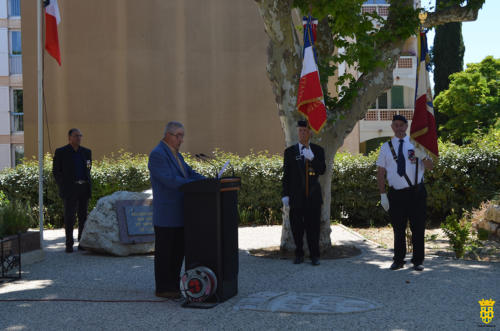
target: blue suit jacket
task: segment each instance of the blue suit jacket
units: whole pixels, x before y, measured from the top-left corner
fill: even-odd
[[[149,156],[148,168],[149,168],[153,194],[153,222],[155,226],[164,227],[180,227],[184,226],[183,211],[183,193],[179,191],[179,187],[186,183],[197,180],[206,178],[195,172],[184,160],[180,152],[178,156],[182,163],[187,175],[187,179],[183,174],[170,148],[162,141],[153,149]]]

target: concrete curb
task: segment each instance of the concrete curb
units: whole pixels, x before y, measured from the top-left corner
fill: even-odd
[[[343,229],[358,237],[364,241],[377,248],[384,248],[383,246],[369,239],[357,232],[339,223],[340,224],[335,224],[337,225]]]

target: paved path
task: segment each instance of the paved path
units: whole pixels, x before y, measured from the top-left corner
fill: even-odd
[[[45,231],[46,243],[46,257],[44,261],[23,267],[23,280],[0,285],[0,328],[12,330],[123,330],[127,329],[148,330],[306,330],[319,329],[342,330],[474,330],[484,326],[479,315],[480,307],[477,300],[491,298],[496,301],[496,316],[490,324],[500,329],[500,264],[454,260],[430,256],[426,261],[426,271],[419,273],[409,268],[396,271],[387,270],[391,263],[391,252],[375,246],[340,226],[332,226],[332,240],[337,243],[355,245],[363,250],[362,256],[337,260],[323,260],[320,266],[314,267],[307,263],[296,265],[287,260],[273,260],[249,256],[246,249],[279,245],[281,226],[239,228],[240,266],[238,295],[212,309],[204,310],[183,308],[175,301],[158,301],[154,293],[153,256],[135,256],[123,258],[97,255],[86,252],[64,253],[64,234],[62,230]],[[292,291],[302,293],[315,293],[362,298],[382,304],[382,308],[366,312],[343,314],[296,314],[235,310],[234,305],[251,294],[264,291]],[[90,302],[84,300],[136,300],[144,302]],[[74,299],[74,301],[30,301],[34,299]],[[1,301],[10,299],[25,300],[9,302]]]

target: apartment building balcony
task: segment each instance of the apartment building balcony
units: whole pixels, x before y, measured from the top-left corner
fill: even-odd
[[[406,86],[411,88],[415,88],[416,77],[417,63],[417,56],[400,56],[396,67],[393,72],[394,85],[399,85]]]
[[[370,4],[366,5],[366,4],[362,6],[362,13],[376,13],[380,16],[384,18],[387,18],[389,13],[389,9],[390,5],[388,4]]]
[[[24,113],[11,112],[11,129],[13,133],[24,132]]]
[[[364,119],[360,121],[360,143],[372,139],[382,137],[388,137],[393,136],[393,132],[391,126],[393,116],[397,114],[405,116],[408,119],[410,127],[413,116],[414,110],[409,108],[405,108],[401,109],[369,109],[366,114]]]
[[[22,75],[22,55],[10,55],[9,60],[10,75]]]

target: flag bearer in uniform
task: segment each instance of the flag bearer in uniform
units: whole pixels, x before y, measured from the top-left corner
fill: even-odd
[[[305,231],[312,264],[315,265],[320,265],[319,259],[320,255],[319,246],[320,218],[321,214],[322,196],[321,188],[318,177],[324,173],[326,169],[324,152],[323,148],[318,145],[310,143],[311,132],[307,121],[298,121],[298,130],[299,142],[287,148],[284,153],[284,160],[282,184],[283,184],[283,203],[286,207],[290,206],[290,222],[293,236],[296,247],[294,264],[301,264],[304,260],[303,241],[304,231]]]
[[[389,269],[396,270],[404,267],[406,251],[406,240],[405,233],[408,220],[410,221],[410,227],[412,234],[413,254],[412,261],[414,270],[420,271],[424,270],[424,238],[426,215],[426,200],[427,194],[423,183],[424,171],[433,169],[433,161],[427,158],[422,160],[416,158],[414,146],[406,134],[408,123],[406,118],[401,115],[394,115],[391,127],[395,135],[390,141],[383,144],[377,162],[377,178],[378,186],[381,196],[381,205],[389,214],[394,233],[394,252],[393,263]],[[387,194],[385,182],[387,176],[389,189]]]

